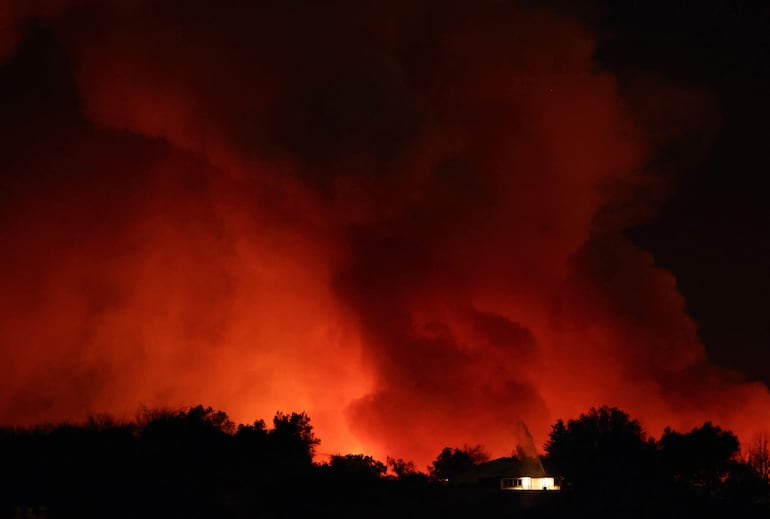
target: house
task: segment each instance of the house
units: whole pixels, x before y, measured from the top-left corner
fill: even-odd
[[[500,479],[500,489],[505,490],[532,491],[549,491],[560,490],[560,486],[558,480],[553,477],[545,476],[519,476],[515,477],[504,477]]]
[[[514,490],[527,491],[544,490],[551,491],[560,490],[560,479],[547,475],[538,457],[521,459],[512,456],[511,458],[500,458],[477,465],[470,470],[458,475],[452,483],[461,486],[471,486],[491,488],[498,488],[502,490]]]

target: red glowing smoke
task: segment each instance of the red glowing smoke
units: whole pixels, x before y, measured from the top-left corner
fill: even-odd
[[[743,435],[767,425],[754,419],[770,402],[766,387],[742,383],[708,362],[673,278],[622,233],[651,216],[669,188],[650,163],[660,146],[711,117],[706,98],[640,77],[621,94],[614,76],[596,71],[591,35],[577,23],[550,13],[485,3],[311,3],[301,7],[272,3],[149,1],[130,2],[38,2],[36,10],[6,0],[0,13],[3,95],[15,101],[3,109],[0,286],[0,421],[11,423],[76,419],[101,410],[128,416],[140,405],[182,405],[200,402],[227,410],[237,422],[271,416],[276,409],[308,411],[323,442],[321,450],[396,455],[427,464],[443,446],[482,443],[496,456],[514,451],[523,421],[541,445],[551,423],[603,403],[622,407],[656,435],[665,424],[687,429],[710,419]]]

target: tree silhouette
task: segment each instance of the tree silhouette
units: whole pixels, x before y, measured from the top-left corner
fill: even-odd
[[[666,428],[659,444],[662,463],[667,475],[677,482],[687,485],[701,488],[708,492],[715,492],[729,473],[739,449],[739,443],[737,437],[730,431],[726,431],[717,426],[713,426],[709,421],[702,426],[684,434]]]
[[[44,425],[26,429],[0,429],[0,516],[29,516],[44,505],[46,517],[113,517],[155,517],[268,517],[307,516],[380,517],[405,515],[450,517],[499,516],[501,499],[507,499],[505,511],[524,517],[574,517],[768,517],[768,485],[757,476],[761,469],[735,460],[738,444],[736,436],[709,423],[684,434],[667,429],[659,444],[647,440],[639,424],[617,408],[592,409],[578,419],[554,423],[547,447],[551,473],[566,476],[574,485],[572,491],[537,499],[497,491],[501,474],[538,472],[537,459],[502,458],[479,467],[488,457],[481,447],[444,448],[430,467],[431,479],[451,483],[447,486],[431,484],[427,475],[416,471],[413,462],[388,457],[387,464],[399,478],[385,478],[386,465],[366,454],[336,454],[325,464],[313,464],[312,457],[318,442],[306,413],[276,413],[269,428],[263,420],[235,427],[224,412],[200,405],[180,410],[143,410],[134,422],[119,422],[102,415],[81,424]],[[747,450],[748,459],[760,463],[768,445],[761,439]]]
[[[314,436],[313,428],[310,424],[310,418],[304,413],[296,413],[286,414],[279,412],[273,417],[273,427],[268,433],[268,438],[267,446],[274,465],[282,467],[280,473],[303,472],[312,467],[312,462],[316,447],[321,441]]]
[[[466,446],[462,449],[445,447],[433,463],[428,468],[430,477],[435,480],[446,482],[454,482],[457,476],[472,469],[476,465],[486,461],[490,458],[480,445],[470,447]]]
[[[387,457],[387,465],[399,479],[404,479],[418,473],[413,462],[404,460],[400,458]]]
[[[254,422],[250,425],[243,424],[239,424],[235,433],[235,437],[249,443],[256,443],[266,441],[268,436],[268,432],[264,420],[260,419]]]
[[[616,486],[620,484],[631,484],[644,478],[650,470],[653,448],[652,443],[647,441],[646,436],[639,423],[617,408],[604,406],[598,409],[592,408],[577,419],[571,419],[566,423],[561,420],[554,424],[545,447],[548,463],[560,476],[564,476],[577,487],[600,483],[604,486]]]
[[[757,475],[762,481],[766,483],[770,482],[770,444],[767,432],[763,432],[756,435],[747,447],[746,460],[749,466]]]

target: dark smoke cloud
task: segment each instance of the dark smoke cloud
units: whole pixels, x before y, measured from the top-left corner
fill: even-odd
[[[617,79],[596,69],[591,35],[574,20],[506,3],[225,2],[99,2],[83,0],[1,10],[4,104],[1,238],[10,246],[2,253],[2,422],[73,418],[104,410],[128,415],[140,404],[175,405],[200,401],[226,409],[242,422],[291,408],[310,412],[325,449],[401,455],[425,464],[445,445],[484,443],[495,455],[513,452],[524,425],[541,445],[550,423],[604,403],[621,406],[653,430],[668,425],[691,427],[709,418],[748,433],[750,414],[768,402],[766,388],[743,384],[708,363],[673,277],[623,235],[624,229],[649,219],[671,188],[666,174],[692,154],[681,154],[676,139],[707,142],[709,133],[696,131],[704,118],[713,122],[707,98],[646,77]]]

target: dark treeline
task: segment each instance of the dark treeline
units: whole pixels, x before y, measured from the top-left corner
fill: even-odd
[[[766,438],[753,441],[740,452],[737,436],[709,423],[686,433],[666,430],[659,441],[646,437],[639,423],[618,409],[603,407],[552,427],[543,460],[527,459],[522,452],[491,462],[481,446],[443,449],[424,473],[407,460],[387,458],[386,463],[362,454],[332,455],[325,464],[312,461],[319,442],[305,413],[276,414],[269,426],[261,419],[250,425],[234,425],[224,412],[198,406],[183,410],[145,410],[132,422],[121,422],[102,416],[83,423],[0,429],[0,515],[11,517],[412,517],[768,517],[768,451]],[[554,475],[563,487],[559,492],[523,492],[499,490],[499,478],[543,474]]]

